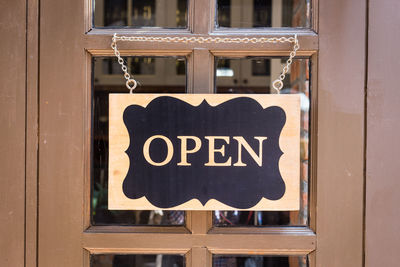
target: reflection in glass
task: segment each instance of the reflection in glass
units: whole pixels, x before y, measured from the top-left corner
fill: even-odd
[[[117,26],[124,26],[127,20],[127,14],[125,9],[124,11],[126,4],[126,0],[117,0],[109,1],[111,0],[106,0],[102,3],[104,3],[104,10],[108,10],[107,11],[104,15],[104,25]],[[96,4],[100,5],[100,1]]]
[[[228,59],[226,59],[220,58],[217,62],[216,77],[232,77],[234,76],[234,72],[232,68],[231,67],[231,61]]]
[[[244,256],[246,255],[240,256],[235,256],[213,255],[213,267],[308,267],[308,256]]]
[[[217,18],[219,27],[230,27],[231,17],[231,13],[230,0],[218,0],[218,10],[217,14],[218,16]]]
[[[96,254],[91,256],[90,263],[90,267],[185,267],[185,262],[183,255],[166,255],[168,254],[160,255],[126,255],[104,254]]]
[[[187,28],[187,16],[188,0],[182,0],[166,1],[164,0],[94,0],[94,27],[119,27],[123,26],[136,27],[153,27],[176,28]]]
[[[252,22],[253,27],[271,27],[272,25],[272,19],[271,21],[272,13],[272,0],[266,0],[268,1],[262,0],[254,0],[253,5],[253,24]]]
[[[217,0],[217,27],[248,28],[273,27],[295,27],[310,28],[310,4],[311,0],[255,0],[251,1],[245,0]]]
[[[270,63],[269,59],[253,59],[252,62],[252,75],[255,76],[269,76],[270,74]]]
[[[176,74],[179,75],[185,75],[186,73],[186,61],[182,59],[176,61]]]
[[[108,185],[108,97],[109,93],[128,93],[122,71],[120,67],[114,58],[102,58],[98,57],[93,59],[93,78],[94,84],[93,88],[92,109],[92,151],[91,156],[92,172],[91,189],[92,187],[91,204],[91,219],[92,225],[106,225],[111,224],[134,225],[184,225],[185,215],[184,211],[114,211],[108,210],[108,195],[107,191]],[[182,57],[128,57],[124,59],[127,65],[131,67],[139,84],[135,92],[140,93],[184,93],[186,90],[186,60]],[[182,75],[177,76],[178,65],[179,71]]]
[[[290,72],[284,81],[284,86],[281,93],[286,94],[300,94],[301,100],[301,113],[300,174],[300,211],[268,211],[264,212],[260,211],[215,211],[213,222],[215,226],[280,226],[284,225],[297,226],[305,226],[308,224],[309,160],[309,140],[310,136],[309,131],[310,90],[309,86],[310,82],[310,59],[294,59]],[[249,57],[245,58],[216,58],[215,82],[217,93],[276,93],[270,89],[271,80],[275,80],[279,75],[286,60],[285,58]]]

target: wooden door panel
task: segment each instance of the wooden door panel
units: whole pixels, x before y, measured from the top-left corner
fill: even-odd
[[[81,266],[89,264],[89,253],[186,253],[188,263],[194,266],[211,266],[211,254],[310,254],[310,266],[362,266],[362,253],[363,127],[364,71],[365,3],[357,0],[339,4],[325,1],[313,1],[313,28],[308,30],[235,30],[213,30],[215,9],[213,1],[203,0],[192,0],[189,5],[189,30],[148,30],[144,31],[131,29],[91,29],[91,1],[72,0],[67,2],[45,0],[40,3],[40,42],[39,157],[38,260],[39,266]],[[212,229],[212,212],[189,212],[187,218],[187,230],[171,231],[158,228],[111,226],[90,226],[90,158],[91,118],[91,56],[113,56],[110,44],[114,31],[124,35],[134,34],[152,36],[163,34],[190,36],[194,34],[222,34],[234,37],[243,36],[250,37],[262,35],[268,37],[298,33],[301,47],[298,55],[312,57],[312,154],[310,201],[310,227],[300,227]],[[122,55],[188,55],[188,93],[214,93],[214,56],[287,56],[291,48],[289,44],[199,44],[164,44],[144,42],[139,44],[121,43],[120,48]],[[318,34],[318,13],[322,14]],[[346,12],[340,6],[347,6]],[[354,13],[358,17],[354,23]],[[344,26],[334,28],[330,25]],[[357,38],[351,38],[356,32]]]

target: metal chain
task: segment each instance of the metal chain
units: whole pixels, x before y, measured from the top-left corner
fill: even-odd
[[[284,43],[286,42],[293,43],[293,49],[290,53],[289,58],[286,62],[278,79],[272,82],[272,87],[276,90],[278,95],[283,87],[283,81],[291,66],[293,59],[296,55],[297,51],[300,47],[296,34],[294,37],[275,37],[267,38],[263,37],[259,38],[246,38],[248,37],[240,38],[218,37],[156,37],[134,36],[129,37],[125,36],[119,36],[115,33],[112,38],[111,48],[114,50],[114,53],[117,58],[123,72],[126,80],[126,86],[130,91],[131,94],[137,86],[137,81],[128,73],[128,69],[123,60],[117,47],[117,41],[147,42],[158,42],[181,43],[246,43],[260,44],[265,43]]]

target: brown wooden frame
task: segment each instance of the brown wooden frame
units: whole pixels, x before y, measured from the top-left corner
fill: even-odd
[[[211,266],[211,254],[310,254],[311,266],[362,266],[364,118],[365,24],[365,1],[357,0],[322,1],[313,0],[313,26],[311,30],[295,30],[299,35],[301,47],[299,55],[310,56],[312,60],[312,151],[310,200],[310,227],[250,228],[212,228],[212,212],[188,212],[186,227],[176,228],[164,227],[91,227],[89,223],[90,154],[90,71],[91,57],[111,55],[110,40],[114,30],[91,29],[91,1],[66,1],[41,0],[40,5],[40,62],[38,68],[29,60],[31,74],[28,78],[33,91],[29,97],[28,110],[33,121],[38,116],[40,127],[38,161],[38,199],[35,193],[36,178],[34,125],[28,124],[27,129],[30,137],[27,149],[27,157],[33,165],[28,167],[27,213],[33,215],[27,219],[27,246],[26,255],[32,260],[34,247],[38,250],[37,266],[88,266],[89,253],[119,252],[146,253],[186,253],[188,266]],[[122,55],[188,55],[188,93],[213,93],[213,64],[212,55],[274,55],[287,56],[291,45],[265,45],[262,49],[256,45],[221,44],[203,45],[171,44],[121,44]],[[188,30],[170,31],[158,30],[146,32],[145,36],[165,34],[184,36],[227,33],[212,29],[213,6],[209,0],[192,0],[190,6],[191,19]],[[271,29],[267,32],[262,32],[263,36],[292,35],[294,30]],[[35,73],[40,68],[38,108],[35,102]],[[257,36],[261,32],[252,30],[232,31],[232,36],[250,35]],[[35,238],[36,207],[38,207],[38,229],[37,248]],[[124,34],[137,34],[136,30],[117,30]],[[28,50],[35,55],[35,39]],[[33,0],[31,13],[39,4]],[[336,22],[346,27],[332,27]],[[37,28],[33,20],[32,32]],[[27,265],[35,267],[36,261]],[[346,6],[346,12],[342,11],[341,6]]]
[[[0,121],[2,125],[0,132],[1,143],[0,148],[0,169],[2,173],[0,177],[1,184],[0,189],[0,210],[2,215],[0,219],[0,266],[23,266],[25,253],[25,179],[31,175],[31,169],[25,167],[25,160],[31,158],[32,154],[26,155],[25,151],[27,147],[32,148],[31,137],[27,141],[24,133],[27,126],[32,126],[27,120],[26,108],[31,103],[27,103],[26,88],[26,81],[33,76],[26,77],[26,54],[32,47],[27,48],[27,38],[25,34],[27,2],[20,0],[4,4],[0,10],[0,31],[5,40],[1,45],[3,52],[0,61],[1,68],[0,75]]]
[[[400,198],[398,191],[400,186],[398,161],[396,155],[400,148],[400,144],[398,140],[398,134],[400,127],[398,116],[400,112],[397,67],[399,58],[392,54],[397,51],[400,40],[400,36],[396,33],[400,27],[400,19],[397,13],[399,2],[391,0],[378,1],[370,0],[368,12],[369,27],[368,34],[368,58],[366,108],[366,176],[365,227],[365,267],[384,266],[397,266],[399,262],[397,255],[399,248],[400,231],[398,230],[400,218],[399,206]]]

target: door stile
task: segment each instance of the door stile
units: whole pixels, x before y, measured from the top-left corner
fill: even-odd
[[[84,181],[85,171],[83,165],[85,159],[84,150],[84,140],[86,132],[84,128],[86,97],[85,53],[83,41],[84,1],[46,1],[40,1],[40,40],[39,115],[40,132],[39,137],[39,164],[38,247],[38,266],[81,266],[83,257],[82,240],[83,218]],[[73,13],[75,18],[70,20]]]
[[[28,137],[26,133],[28,111],[27,94],[27,37],[26,33],[27,9],[27,1],[20,0],[6,3],[4,2],[0,11],[1,32],[3,36],[0,78],[2,82],[0,86],[0,119],[2,126],[0,133],[1,142],[0,149],[0,167],[2,171],[0,193],[1,199],[0,210],[1,214],[0,245],[0,266],[24,266],[25,262],[26,218],[26,178],[31,175],[32,168],[28,170],[26,162],[27,142]]]
[[[364,95],[365,67],[366,1],[359,0],[351,1],[339,0],[341,1],[321,1],[319,6],[320,18],[319,24],[320,46],[318,70],[318,160],[317,173],[318,177],[317,192],[318,205],[316,210],[317,216],[316,226],[318,247],[316,253],[316,266],[362,266],[363,258],[363,231],[364,137]],[[346,12],[343,12],[342,6],[346,6]],[[334,29],[332,25],[339,26]]]

